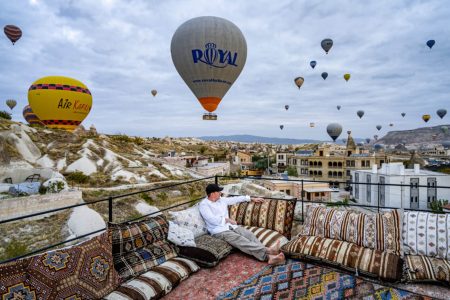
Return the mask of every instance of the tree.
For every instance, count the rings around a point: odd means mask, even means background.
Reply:
[[[292,176],[297,177],[298,175],[297,168],[293,166],[288,166],[290,167],[287,167],[288,176]]]
[[[12,119],[11,114],[5,111],[0,111],[0,118],[1,118],[5,119],[10,120]]]

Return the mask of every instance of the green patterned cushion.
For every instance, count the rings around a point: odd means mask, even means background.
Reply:
[[[287,256],[299,259],[306,258],[331,264],[354,272],[357,270],[361,273],[374,277],[390,280],[397,280],[401,278],[402,272],[402,260],[400,256],[386,252],[381,251],[359,246],[353,243],[332,239],[325,238],[314,236],[299,236],[280,248]]]
[[[294,213],[295,201],[273,200],[267,200],[262,203],[247,202],[243,202],[230,206],[229,207],[229,214],[230,218],[236,220],[237,224],[245,226],[250,226],[271,229],[276,231],[290,239]]]
[[[405,255],[405,262],[406,266],[405,271],[406,275],[406,279],[411,282],[440,282],[450,284],[450,261],[443,259],[434,258],[425,256],[417,255]]]

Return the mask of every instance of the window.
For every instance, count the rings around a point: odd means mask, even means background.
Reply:
[[[349,170],[346,171],[346,176],[351,176],[351,171]]]
[[[371,201],[371,175],[367,175],[367,183],[368,183],[366,187],[367,187],[366,189],[367,193],[366,194],[367,202],[370,203]]]
[[[361,167],[365,167],[365,161],[363,161],[365,160],[361,161]]]
[[[427,207],[429,208],[431,204],[431,202],[435,200],[436,198],[437,191],[436,186],[436,178],[427,178]]]
[[[358,199],[359,197],[359,183],[358,185],[359,179],[359,173],[355,173],[355,199]]]
[[[284,160],[284,155],[278,155],[278,159],[280,160]]]

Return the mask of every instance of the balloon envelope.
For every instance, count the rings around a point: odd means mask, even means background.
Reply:
[[[350,79],[351,75],[347,73],[348,74],[344,74],[344,76],[343,76],[346,81],[348,81]]]
[[[426,43],[429,48],[431,49],[434,45],[435,44],[435,40],[428,40]]]
[[[220,102],[224,96],[240,74],[245,64],[247,55],[247,47],[245,38],[239,28],[231,22],[222,18],[210,16],[204,16],[191,19],[180,25],[172,37],[171,46],[171,52],[172,60],[179,74],[197,98],[205,110],[212,112],[216,110]]]
[[[367,138],[365,139],[366,143],[370,143],[370,138]]]
[[[60,76],[49,76],[38,79],[31,85],[28,91],[28,101],[31,108],[45,126],[52,128],[61,128],[71,131],[80,125],[82,121],[86,118],[90,111],[92,106],[92,95],[88,88],[81,82],[72,78]]]
[[[431,116],[427,114],[426,114],[422,116],[423,121],[428,122],[431,118]]]
[[[437,113],[437,114],[441,119],[446,115],[447,111],[446,109],[438,109],[436,113]]]
[[[304,78],[302,77],[298,77],[294,79],[294,81],[298,88],[300,89],[300,88],[304,82]]]
[[[17,104],[16,100],[12,99],[8,99],[7,101],[6,99],[6,103],[8,107],[12,110],[16,105]]]
[[[406,113],[402,112],[401,115],[403,117],[405,117]]]
[[[328,76],[328,73],[327,72],[323,72],[321,75],[321,76],[325,81]]]
[[[326,53],[327,55],[329,51],[333,45],[333,43],[332,39],[327,38],[327,39],[322,40],[321,45],[321,46]]]
[[[381,125],[377,125],[376,128],[378,130],[379,130],[383,127]]]
[[[364,111],[362,110],[358,110],[357,113],[358,117],[361,118],[363,117],[364,113]]]
[[[389,126],[392,127],[395,125],[392,123],[390,123]]]
[[[26,105],[23,110],[23,116],[26,121],[31,125],[38,125],[45,126],[33,112],[30,106],[31,105]]]
[[[289,105],[285,105],[285,109],[288,110],[289,109]]]
[[[316,61],[311,61],[310,64],[310,66],[314,69],[317,63]]]
[[[338,138],[342,131],[342,127],[340,124],[336,123],[330,123],[327,127],[327,132],[329,135],[335,142],[337,138]]]
[[[157,90],[152,90],[151,93],[153,96],[156,96],[157,92]]]
[[[337,110],[340,110],[341,109],[341,105],[337,105]]]
[[[377,140],[378,140],[378,135],[374,135],[374,139]]]
[[[7,37],[9,38],[13,45],[14,45],[16,41],[20,39],[22,35],[22,32],[20,28],[14,25],[6,25],[4,28],[4,32]]]
[[[282,131],[284,127],[284,126],[285,125],[281,125],[279,126]]]
[[[313,122],[311,122],[309,126],[312,128],[315,127],[315,123]]]

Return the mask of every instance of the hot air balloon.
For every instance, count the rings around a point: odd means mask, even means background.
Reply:
[[[325,81],[328,76],[328,73],[327,72],[323,72],[321,75],[321,76]]]
[[[284,127],[284,126],[285,125],[281,125],[279,126],[282,131]]]
[[[344,138],[343,140],[342,138],[342,142],[345,144],[347,141],[348,140]]]
[[[310,64],[310,66],[314,69],[317,63],[316,61],[311,61]]]
[[[313,122],[312,122],[308,125],[312,128],[315,127],[315,123]]]
[[[395,125],[392,123],[390,123],[389,126],[392,127]]]
[[[152,95],[155,96],[156,96],[157,92],[157,90],[153,89],[151,92]]]
[[[340,110],[341,109],[341,105],[337,105],[337,110]]]
[[[336,123],[330,123],[327,127],[327,132],[329,135],[335,142],[337,138],[338,138],[342,131],[342,127],[340,124]]]
[[[4,28],[4,32],[7,37],[9,38],[13,45],[14,45],[16,41],[17,41],[21,38],[22,34],[22,32],[20,28],[14,25],[6,25]]]
[[[365,140],[368,145],[370,142],[370,138],[366,138]]]
[[[289,109],[289,105],[286,105],[284,106],[286,111],[287,110]]]
[[[375,135],[373,136],[375,140],[378,140],[378,135]]]
[[[401,115],[403,117],[405,117],[406,113],[402,112]]]
[[[427,114],[424,114],[422,117],[423,121],[428,122],[431,118],[431,116]]]
[[[23,116],[26,121],[31,125],[37,125],[44,126],[44,125],[40,120],[33,112],[30,106],[31,105],[26,105],[23,110]]]
[[[435,42],[435,40],[428,40],[426,43],[426,44],[430,49],[434,46]]]
[[[364,111],[363,110],[359,110],[358,109],[357,114],[360,119],[363,117],[364,113]]]
[[[12,110],[16,105],[17,104],[16,100],[12,99],[8,99],[7,101],[6,99],[6,103],[8,107]]]
[[[348,82],[349,78],[350,80],[351,75],[348,73],[347,73],[343,75],[344,79]]]
[[[351,133],[350,129],[349,131],[348,129],[347,134],[350,135]]]
[[[86,118],[90,111],[92,106],[92,95],[88,88],[81,82],[72,78],[60,76],[47,76],[39,79],[32,84],[28,91],[28,101],[31,108],[45,126],[52,128],[59,128],[71,131],[80,125],[82,121]]]
[[[446,109],[438,109],[436,113],[437,113],[437,114],[441,119],[446,115],[447,111]]]
[[[298,88],[300,89],[300,88],[304,82],[304,78],[302,77],[298,77],[294,79],[294,81]]]
[[[205,110],[211,113],[215,111],[223,98],[231,86],[240,74],[245,64],[247,55],[247,47],[245,38],[239,28],[231,22],[222,18],[210,16],[204,16],[191,19],[180,25],[172,37],[171,46],[171,52],[172,60],[179,74],[197,98]]]
[[[328,38],[323,40],[322,39],[321,46],[326,53],[327,55],[329,51],[333,45],[333,40]]]
[[[450,129],[446,126],[441,126],[441,131],[445,134],[447,134],[449,130]]]
[[[376,125],[376,128],[378,131],[381,130],[382,126],[380,125]]]

